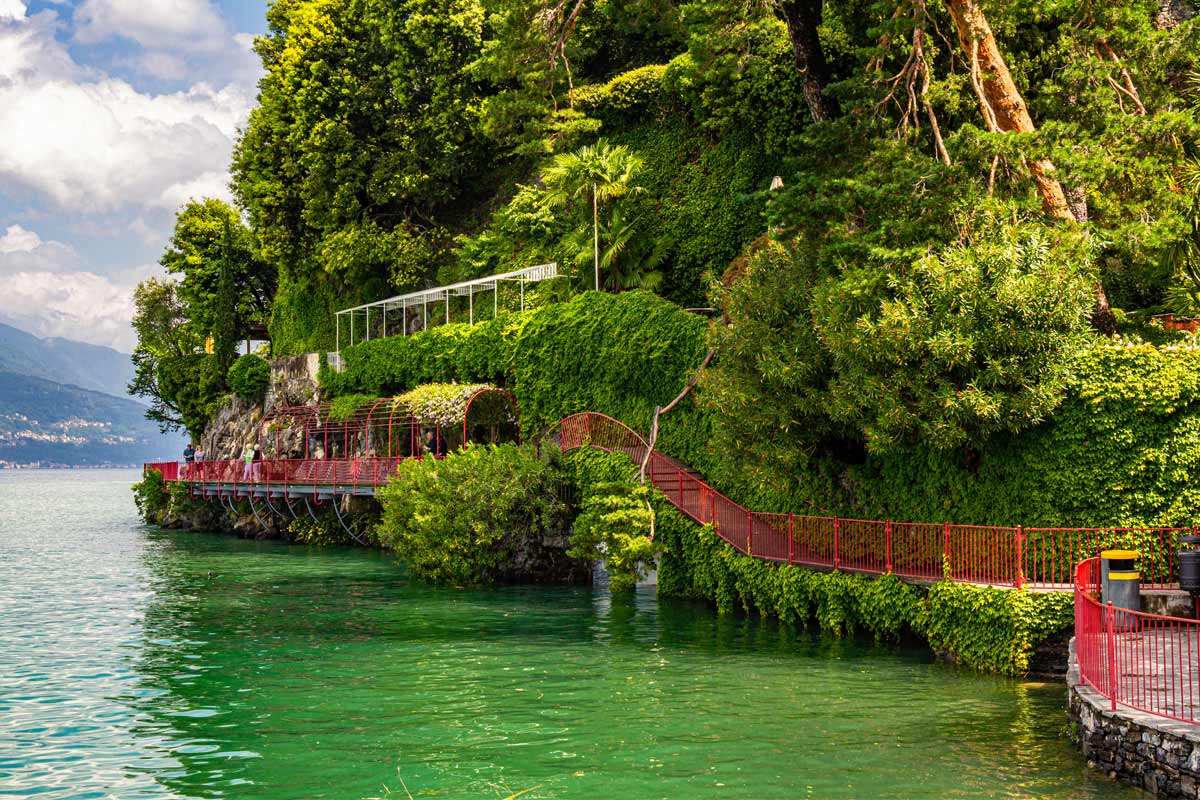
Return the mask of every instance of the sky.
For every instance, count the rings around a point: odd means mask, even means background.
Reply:
[[[39,336],[61,336],[131,352],[136,340],[131,326],[133,286],[146,277],[165,274],[157,263],[169,240],[176,210],[190,199],[213,197],[230,200],[228,165],[233,144],[254,103],[261,66],[251,49],[254,36],[265,32],[266,0],[0,0],[0,321]]]

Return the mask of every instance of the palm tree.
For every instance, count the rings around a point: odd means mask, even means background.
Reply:
[[[613,211],[610,219],[603,232],[604,247],[599,254],[599,268],[605,275],[603,287],[614,292],[636,289],[656,290],[661,286],[664,276],[660,268],[669,250],[669,242],[665,239],[653,241],[638,236],[636,223],[626,216],[622,208],[618,206]],[[576,262],[582,266],[594,256],[585,229],[581,229],[568,241],[577,251]]]
[[[546,188],[544,202],[551,206],[565,206],[585,197],[590,187],[592,197],[593,215],[593,258],[595,274],[595,289],[600,290],[599,207],[636,190],[633,183],[644,162],[623,145],[613,146],[603,139],[594,144],[585,146],[574,152],[556,155],[542,173],[542,180]]]

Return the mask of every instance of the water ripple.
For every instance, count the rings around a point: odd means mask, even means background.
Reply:
[[[715,617],[706,607],[656,602],[651,594],[618,603],[584,589],[518,588],[469,593],[412,586],[389,559],[363,551],[314,549],[145,529],[135,523],[128,487],[136,475],[110,472],[0,473],[0,798],[252,798],[256,799],[404,797],[401,781],[420,798],[498,797],[538,785],[526,798],[921,798],[1113,798],[1138,796],[1091,774],[1061,738],[1063,691],[978,676],[931,664],[925,652],[808,637],[755,620]]]

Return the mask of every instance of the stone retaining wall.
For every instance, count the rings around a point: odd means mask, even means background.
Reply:
[[[1166,719],[1134,710],[1119,704],[1116,711],[1111,710],[1111,702],[1089,686],[1080,684],[1073,639],[1067,675],[1071,739],[1082,752],[1090,767],[1163,798],[1200,798],[1200,727]]]

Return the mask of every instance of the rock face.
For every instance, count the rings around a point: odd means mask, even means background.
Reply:
[[[234,396],[223,405],[207,428],[201,440],[209,460],[239,459],[247,444],[258,443],[260,423],[266,415],[284,408],[314,404],[321,400],[318,381],[319,358],[317,353],[271,360],[271,380],[262,404],[250,404]],[[276,444],[280,456],[302,456],[304,451],[300,430],[280,429],[280,437],[263,435],[268,455],[276,455]]]
[[[1171,30],[1195,16],[1196,10],[1192,3],[1182,0],[1160,0],[1158,10],[1155,16],[1155,25],[1162,30]]]

